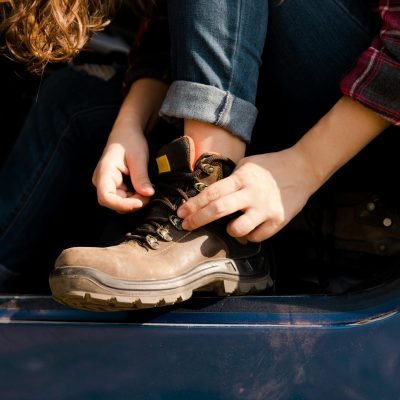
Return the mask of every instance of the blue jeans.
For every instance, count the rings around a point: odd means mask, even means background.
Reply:
[[[92,173],[104,147],[122,100],[122,72],[117,71],[109,81],[69,67],[56,71],[46,79],[19,135],[16,144],[0,172],[0,231],[0,292],[20,290],[39,291],[46,290],[48,272],[53,266],[54,260],[63,248],[75,245],[95,245],[101,236],[108,211],[97,205],[95,189],[91,183]]]
[[[167,118],[196,119],[221,126],[250,143],[258,109],[261,120],[281,119],[280,131],[300,134],[318,120],[340,96],[339,85],[340,78],[356,59],[359,54],[369,46],[371,38],[379,31],[379,19],[364,0],[327,0],[322,3],[318,0],[285,0],[279,6],[275,0],[185,0],[168,0],[172,50],[173,77],[176,81],[172,84],[160,113]],[[274,129],[268,121],[263,128],[264,144]],[[259,67],[263,60],[259,84]],[[261,148],[255,147],[259,153]],[[258,101],[256,96],[258,87]]]

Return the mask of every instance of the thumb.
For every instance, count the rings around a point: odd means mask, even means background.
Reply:
[[[129,167],[131,181],[134,188],[137,193],[143,196],[152,196],[154,193],[154,189],[151,183],[150,179],[148,175],[148,161],[146,155],[141,155],[136,158],[134,162],[128,162],[128,169]]]

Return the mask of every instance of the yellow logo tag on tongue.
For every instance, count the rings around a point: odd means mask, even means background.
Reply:
[[[164,173],[172,171],[171,170],[170,164],[167,156],[165,155],[156,158],[156,160],[158,166],[158,170],[159,174]]]

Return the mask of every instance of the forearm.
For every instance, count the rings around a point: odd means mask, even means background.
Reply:
[[[168,89],[168,85],[160,80],[146,78],[145,79],[141,79],[133,83],[121,107],[117,119],[114,125],[119,127],[124,126],[139,128],[141,132],[146,132],[150,130],[155,121],[158,117],[158,113],[164,98]]]
[[[312,129],[301,138],[293,148],[300,154],[302,159],[308,164],[308,169],[312,175],[313,181],[314,191],[324,184],[332,175],[352,158],[371,141],[389,126],[389,122],[370,109],[353,100],[348,97],[343,96],[335,105]]]

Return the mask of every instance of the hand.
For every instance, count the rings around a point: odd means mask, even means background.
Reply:
[[[241,215],[228,224],[227,231],[232,237],[246,237],[249,241],[259,242],[272,236],[285,226],[304,206],[311,195],[318,186],[311,167],[297,149],[292,148],[275,153],[270,153],[243,158],[230,176],[213,184],[181,206],[178,211],[178,216],[184,218],[183,225],[184,229],[192,230],[225,216],[241,211]]]
[[[134,211],[146,204],[154,193],[154,190],[149,179],[147,170],[149,153],[146,139],[140,129],[135,129],[131,126],[124,126],[116,125],[110,134],[108,142],[94,172],[92,181],[97,190],[98,201],[101,205],[109,208],[121,213],[125,213]],[[134,191],[124,181],[124,175],[131,181]]]
[[[242,215],[232,221],[227,228],[229,234],[235,237],[246,237],[251,241],[259,242],[272,236],[285,226],[304,206],[311,195],[319,188],[340,168],[345,164],[367,144],[388,127],[390,123],[372,110],[344,95],[293,147],[276,153],[265,154],[244,158],[240,161],[232,175],[215,183],[193,198],[189,199],[178,211],[178,216],[184,218],[183,225],[184,229],[192,230],[222,217],[242,210]]]
[[[168,88],[166,84],[160,81],[146,78],[134,82],[122,105],[106,146],[94,172],[92,181],[97,190],[98,202],[102,205],[121,213],[125,213],[134,211],[146,204],[154,193],[148,174],[148,166],[149,152],[145,132],[150,132],[158,117],[158,111]],[[130,181],[131,185],[125,184],[124,177]]]

